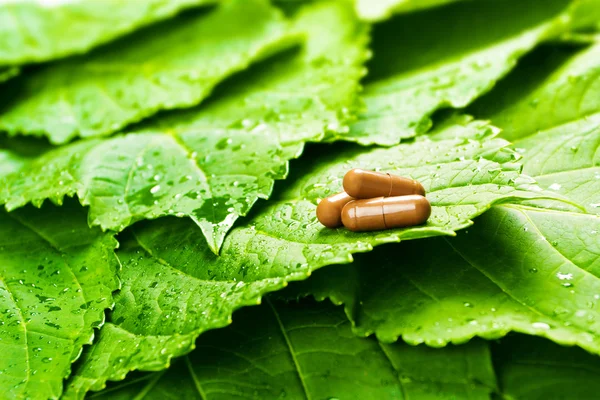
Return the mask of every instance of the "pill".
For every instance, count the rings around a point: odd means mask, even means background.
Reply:
[[[383,173],[358,169],[352,169],[346,173],[343,179],[343,186],[346,193],[357,199],[368,199],[382,196],[387,197],[399,196],[417,194],[423,196],[425,195],[425,189],[418,181],[408,178],[392,175],[388,173]]]
[[[329,228],[334,228],[342,226],[341,211],[346,204],[354,199],[344,192],[342,192],[321,200],[318,205],[316,210],[317,218],[323,225]]]
[[[356,200],[348,202],[342,209],[341,217],[344,226],[348,229],[354,232],[379,230],[402,227],[413,226],[423,224],[429,217],[431,213],[431,207],[429,202],[425,197],[418,195],[406,195],[408,196],[384,197],[379,197],[374,199]]]

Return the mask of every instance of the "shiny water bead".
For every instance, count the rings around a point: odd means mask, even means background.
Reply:
[[[424,197],[420,195],[406,195],[408,196],[382,197],[371,199],[356,200],[348,202],[342,209],[341,217],[343,225],[348,229],[355,232],[380,230],[387,229],[419,225],[425,223],[431,214],[431,206],[428,200]]]
[[[367,171],[360,169],[352,169],[346,173],[343,179],[343,186],[346,193],[357,199],[368,199],[382,196],[388,197],[418,194],[424,196],[426,191],[418,181],[412,179],[373,171]]]
[[[346,204],[354,199],[344,192],[342,192],[321,200],[318,205],[316,210],[317,218],[321,224],[329,228],[336,228],[342,226],[341,213],[342,209]]]

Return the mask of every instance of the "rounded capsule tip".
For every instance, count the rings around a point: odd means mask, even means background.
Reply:
[[[317,218],[321,224],[329,228],[335,228],[339,226],[340,220],[340,215],[335,212],[335,207],[333,207],[330,201],[326,198],[321,200],[317,206],[316,212]]]
[[[355,201],[351,201],[344,206],[342,210],[341,217],[343,225],[348,229],[352,231],[357,231],[358,229],[356,214],[356,210],[354,205]]]
[[[354,198],[359,197],[361,192],[362,186],[363,181],[361,175],[363,175],[364,171],[360,169],[356,168],[352,169],[345,174],[343,180],[343,185],[344,191]]]
[[[354,199],[344,192],[341,192],[323,199],[318,203],[316,211],[317,218],[321,224],[329,228],[336,228],[342,226],[341,213],[343,206]]]
[[[415,190],[415,194],[422,195],[420,196],[425,196],[426,194],[425,188],[423,186],[419,181],[415,180],[414,179]]]
[[[419,220],[423,222],[420,223],[424,223],[427,221],[431,214],[432,210],[430,202],[424,197],[422,196],[416,196],[414,197],[419,199],[416,203],[416,211],[418,216],[420,217]]]

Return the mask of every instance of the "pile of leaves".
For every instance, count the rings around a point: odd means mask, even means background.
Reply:
[[[0,396],[4,399],[166,399],[492,399],[593,399],[600,390],[600,13],[599,0],[322,0],[308,1],[228,0],[26,0],[0,2],[0,255]],[[340,191],[343,173],[355,167],[407,176],[423,182],[433,213],[426,225],[368,233],[325,228],[316,221],[315,210],[320,199]]]

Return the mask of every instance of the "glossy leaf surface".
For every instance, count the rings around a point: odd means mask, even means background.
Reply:
[[[464,346],[435,350],[424,346],[414,347],[399,343],[385,344],[372,339],[357,338],[352,334],[349,323],[342,311],[328,304],[283,305],[267,301],[266,305],[247,309],[236,314],[234,325],[223,330],[211,332],[201,337],[194,352],[180,360],[167,371],[146,375],[137,379],[113,385],[109,389],[89,397],[99,399],[130,399],[143,394],[148,399],[162,399],[169,396],[188,399],[215,399],[241,397],[267,399],[279,399],[283,397],[295,399],[427,399],[431,400],[455,398],[488,399],[495,386],[495,378],[487,344],[481,341]]]
[[[365,149],[354,145],[339,154],[320,154],[316,163],[314,156],[297,161],[297,176],[288,180],[277,196],[232,231],[225,240],[220,256],[216,256],[199,240],[196,228],[185,220],[171,219],[136,225],[129,241],[123,241],[119,255],[123,264],[123,288],[116,298],[117,305],[108,324],[103,329],[98,340],[85,355],[69,385],[70,395],[76,398],[89,390],[101,390],[107,380],[121,380],[132,369],[157,370],[165,368],[172,357],[186,354],[192,349],[195,338],[202,332],[227,325],[235,308],[258,303],[264,294],[280,289],[290,281],[305,279],[316,269],[332,264],[349,263],[353,253],[369,251],[377,244],[442,235],[454,235],[454,231],[470,225],[470,219],[485,211],[494,203],[511,199],[537,197],[538,193],[528,181],[516,187],[522,178],[505,141],[488,137],[490,128],[476,120],[464,127],[452,126],[447,129],[456,132],[475,128],[483,134],[481,141],[458,139],[427,141],[385,149]],[[353,233],[344,229],[328,230],[316,221],[315,204],[325,193],[339,191],[344,170],[354,167],[376,169],[380,164],[384,170],[420,178],[428,190],[434,211],[429,223],[423,226],[369,233]],[[389,160],[403,160],[401,165],[391,165]],[[424,178],[438,173],[433,181]]]
[[[146,0],[142,3],[125,0],[107,0],[97,1],[75,0],[68,1],[60,0],[27,0],[14,2],[8,1],[0,4],[0,65],[45,61],[71,54],[85,52],[93,47],[156,21],[172,16],[180,10],[192,6],[213,3],[217,0]]]
[[[81,203],[90,206],[90,220],[92,224],[119,231],[136,221],[170,215],[189,217],[199,225],[213,251],[218,252],[226,234],[238,216],[246,214],[258,198],[267,198],[271,193],[274,180],[286,177],[288,161],[302,152],[305,141],[320,141],[327,135],[343,134],[345,125],[355,105],[367,38],[367,26],[356,21],[350,8],[346,3],[322,2],[302,9],[296,16],[294,30],[309,34],[303,51],[286,54],[277,59],[268,61],[224,86],[220,94],[203,107],[182,111],[146,124],[137,132],[113,138],[83,141],[31,155],[27,146],[16,147],[14,139],[4,147],[5,157],[20,161],[22,167],[0,184],[0,197],[10,211],[29,202],[39,206],[46,198],[60,204],[63,197],[77,195]],[[331,26],[336,26],[335,35],[330,32]]]
[[[450,3],[459,0],[355,0],[355,5],[357,13],[363,19],[374,22],[386,19],[392,16],[392,14],[397,13],[413,12],[414,11]]]
[[[369,74],[364,93],[366,111],[361,114],[357,122],[353,125],[347,138],[363,144],[391,145],[429,130],[432,125],[431,115],[440,108],[463,108],[493,87],[495,83],[515,66],[518,59],[541,42],[568,30],[572,12],[576,11],[577,3],[569,7],[570,2],[562,0],[543,1],[535,0],[503,0],[499,1],[484,1],[458,2],[418,13],[399,16],[375,28],[373,42],[374,57],[369,66]]]
[[[533,337],[521,336],[511,336],[496,346],[492,347],[496,372],[501,390],[506,398],[521,400],[554,400],[575,398],[580,399],[593,399],[599,391],[600,361],[596,355],[592,355],[580,349],[560,346],[546,340]]]
[[[264,0],[231,0],[210,11],[193,11],[138,32],[133,35],[84,55],[50,64],[23,76],[23,80],[13,83],[19,86],[18,95],[5,101],[0,120],[0,129],[12,135],[22,134],[48,137],[53,144],[61,144],[78,137],[92,137],[109,135],[162,110],[190,107],[196,105],[208,96],[216,85],[234,73],[246,69],[251,63],[292,45],[288,24],[282,14]]]
[[[117,261],[113,253],[117,243],[110,235],[101,233],[99,229],[90,230],[86,223],[85,212],[77,205],[71,203],[60,208],[48,206],[38,211],[30,207],[14,213],[0,212],[0,334],[0,392],[4,398],[54,399],[61,395],[63,380],[71,372],[71,363],[80,355],[83,345],[92,343],[95,328],[101,327],[104,322],[104,310],[113,306],[112,292],[119,287],[117,276]]]

